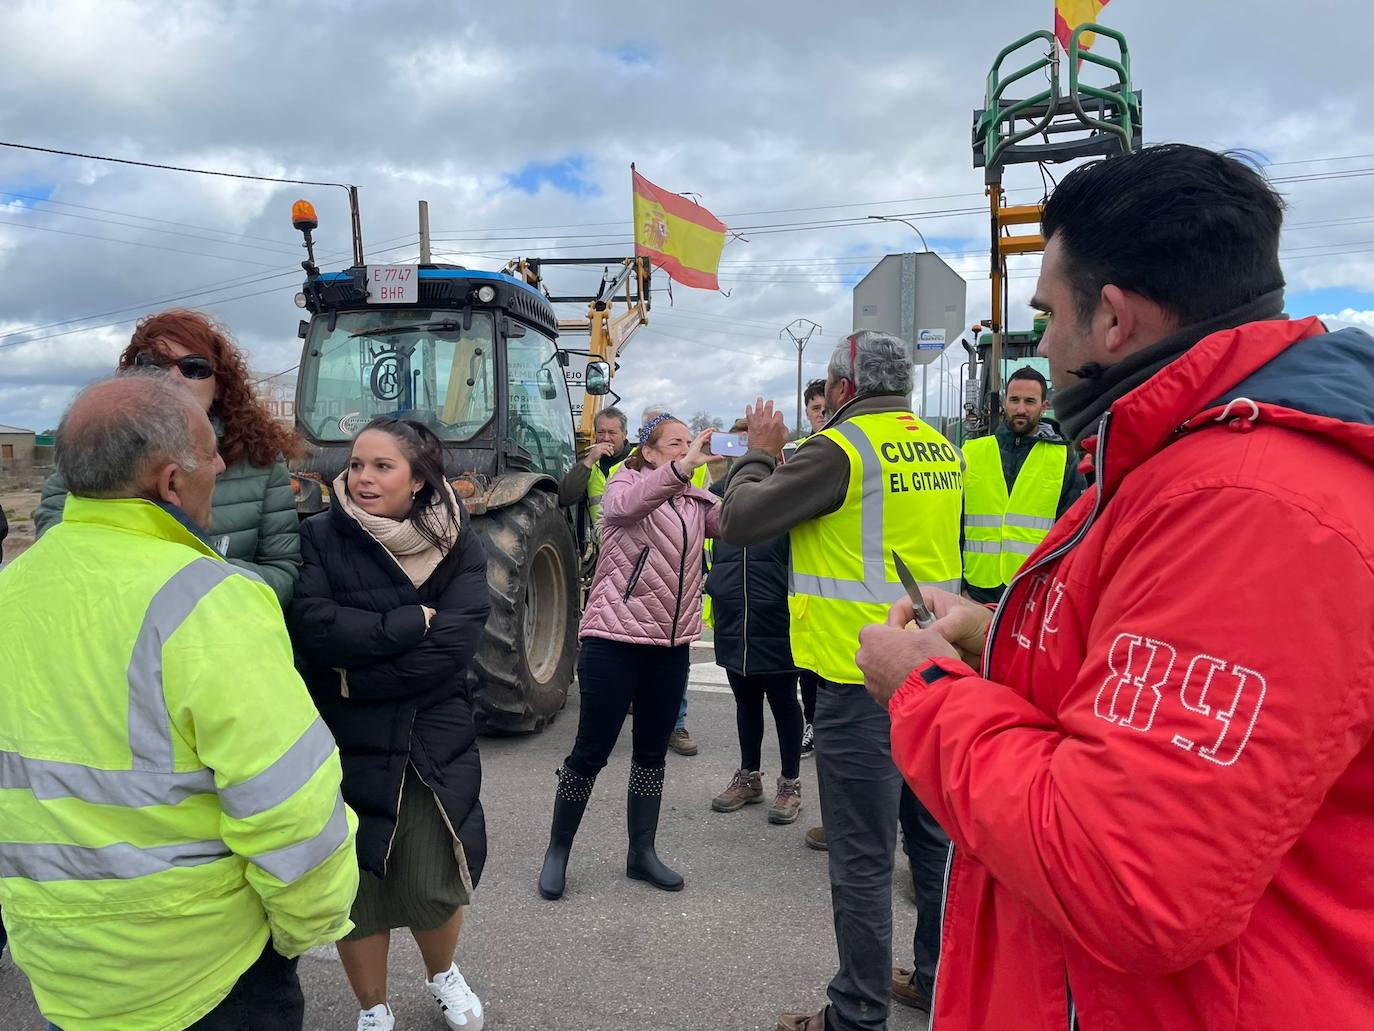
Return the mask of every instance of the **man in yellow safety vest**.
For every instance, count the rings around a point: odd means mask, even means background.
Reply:
[[[826,386],[827,423],[803,443],[786,463],[777,462],[787,433],[780,414],[762,400],[748,411],[750,451],[737,461],[726,487],[721,524],[724,539],[745,546],[785,533],[790,533],[792,608],[791,647],[796,664],[819,674],[815,743],[828,852],[840,969],[829,986],[830,1007],[814,1014],[783,1014],[778,1031],[865,1031],[886,1026],[891,980],[892,881],[902,779],[891,760],[888,715],[868,696],[855,661],[860,628],[885,616],[891,603],[905,595],[891,556],[896,551],[919,582],[956,590],[960,583],[959,533],[963,474],[962,456],[946,439],[911,412],[912,359],[909,345],[887,334],[863,330],[841,341],[830,358]],[[921,924],[938,928],[937,913],[922,909]],[[929,886],[938,907],[939,883]]]
[[[14,961],[28,975],[42,1015],[64,1031],[152,1031],[190,1027],[299,1031],[304,1018],[295,957],[346,935],[359,877],[353,844],[357,821],[341,799],[339,753],[295,669],[279,603],[268,585],[223,560],[205,538],[216,477],[223,471],[210,421],[185,390],[161,376],[108,379],[83,391],[56,433],[57,464],[71,491],[63,520],[0,574],[0,896]]]
[[[1013,372],[1007,382],[1003,405],[1004,421],[992,435],[967,442],[963,448],[966,461],[963,531],[963,559],[965,590],[976,602],[995,603],[1024,561],[1087,486],[1067,442],[1043,416],[1049,406],[1046,379],[1028,365]]]
[[[599,524],[601,516],[601,502],[606,483],[629,455],[627,416],[617,407],[607,407],[599,413],[594,421],[595,442],[564,476],[559,487],[558,501],[562,507],[572,507],[585,499],[592,528]]]

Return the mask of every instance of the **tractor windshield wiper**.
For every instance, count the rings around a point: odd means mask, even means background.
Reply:
[[[374,327],[361,330],[349,334],[349,340],[367,336],[374,337],[394,336],[428,331],[461,332],[461,323],[451,320],[443,320],[417,323]]]

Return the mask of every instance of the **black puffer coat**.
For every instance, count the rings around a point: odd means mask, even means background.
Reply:
[[[343,770],[342,794],[359,818],[357,851],[360,868],[383,876],[394,832],[403,777],[408,762],[438,798],[446,819],[462,845],[472,883],[477,884],[487,855],[485,821],[479,798],[481,771],[468,673],[490,608],[484,548],[463,512],[458,544],[417,590],[383,547],[336,504],[301,525],[303,569],[288,620],[301,673],[340,750]],[[437,610],[427,632],[422,604]]]
[[[716,663],[726,669],[745,675],[787,672],[795,669],[790,648],[790,617],[788,602],[789,541],[786,535],[742,548],[717,537],[713,543],[711,566],[704,590],[712,598]]]

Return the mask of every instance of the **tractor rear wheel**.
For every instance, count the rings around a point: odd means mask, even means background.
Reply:
[[[479,731],[492,734],[532,733],[543,729],[564,707],[573,674],[580,590],[579,568],[571,529],[551,494],[534,489],[517,503],[473,517],[472,526],[485,540],[492,609],[475,660],[474,710]]]

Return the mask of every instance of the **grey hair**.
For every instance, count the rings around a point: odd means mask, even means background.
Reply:
[[[910,395],[913,388],[913,362],[909,346],[897,337],[876,331],[864,330],[845,338],[836,345],[828,365],[828,374],[835,379],[847,379],[852,382],[858,395],[885,394]],[[851,366],[851,339],[854,347],[856,369]]]
[[[140,369],[90,384],[77,395],[60,422],[55,439],[55,462],[72,495],[96,498],[137,497],[143,471],[154,462],[172,462],[189,473],[200,466],[190,417],[200,411],[191,395],[162,371]],[[125,384],[116,404],[102,403],[90,395],[108,392],[114,383]]]
[[[622,433],[628,434],[628,422],[627,417],[621,409],[613,406],[608,406],[600,411],[596,416],[596,420],[607,418],[614,418],[619,422]]]
[[[641,416],[641,422],[646,423],[659,415],[670,413],[672,410],[672,406],[666,403],[657,403],[649,406],[644,409]]]

